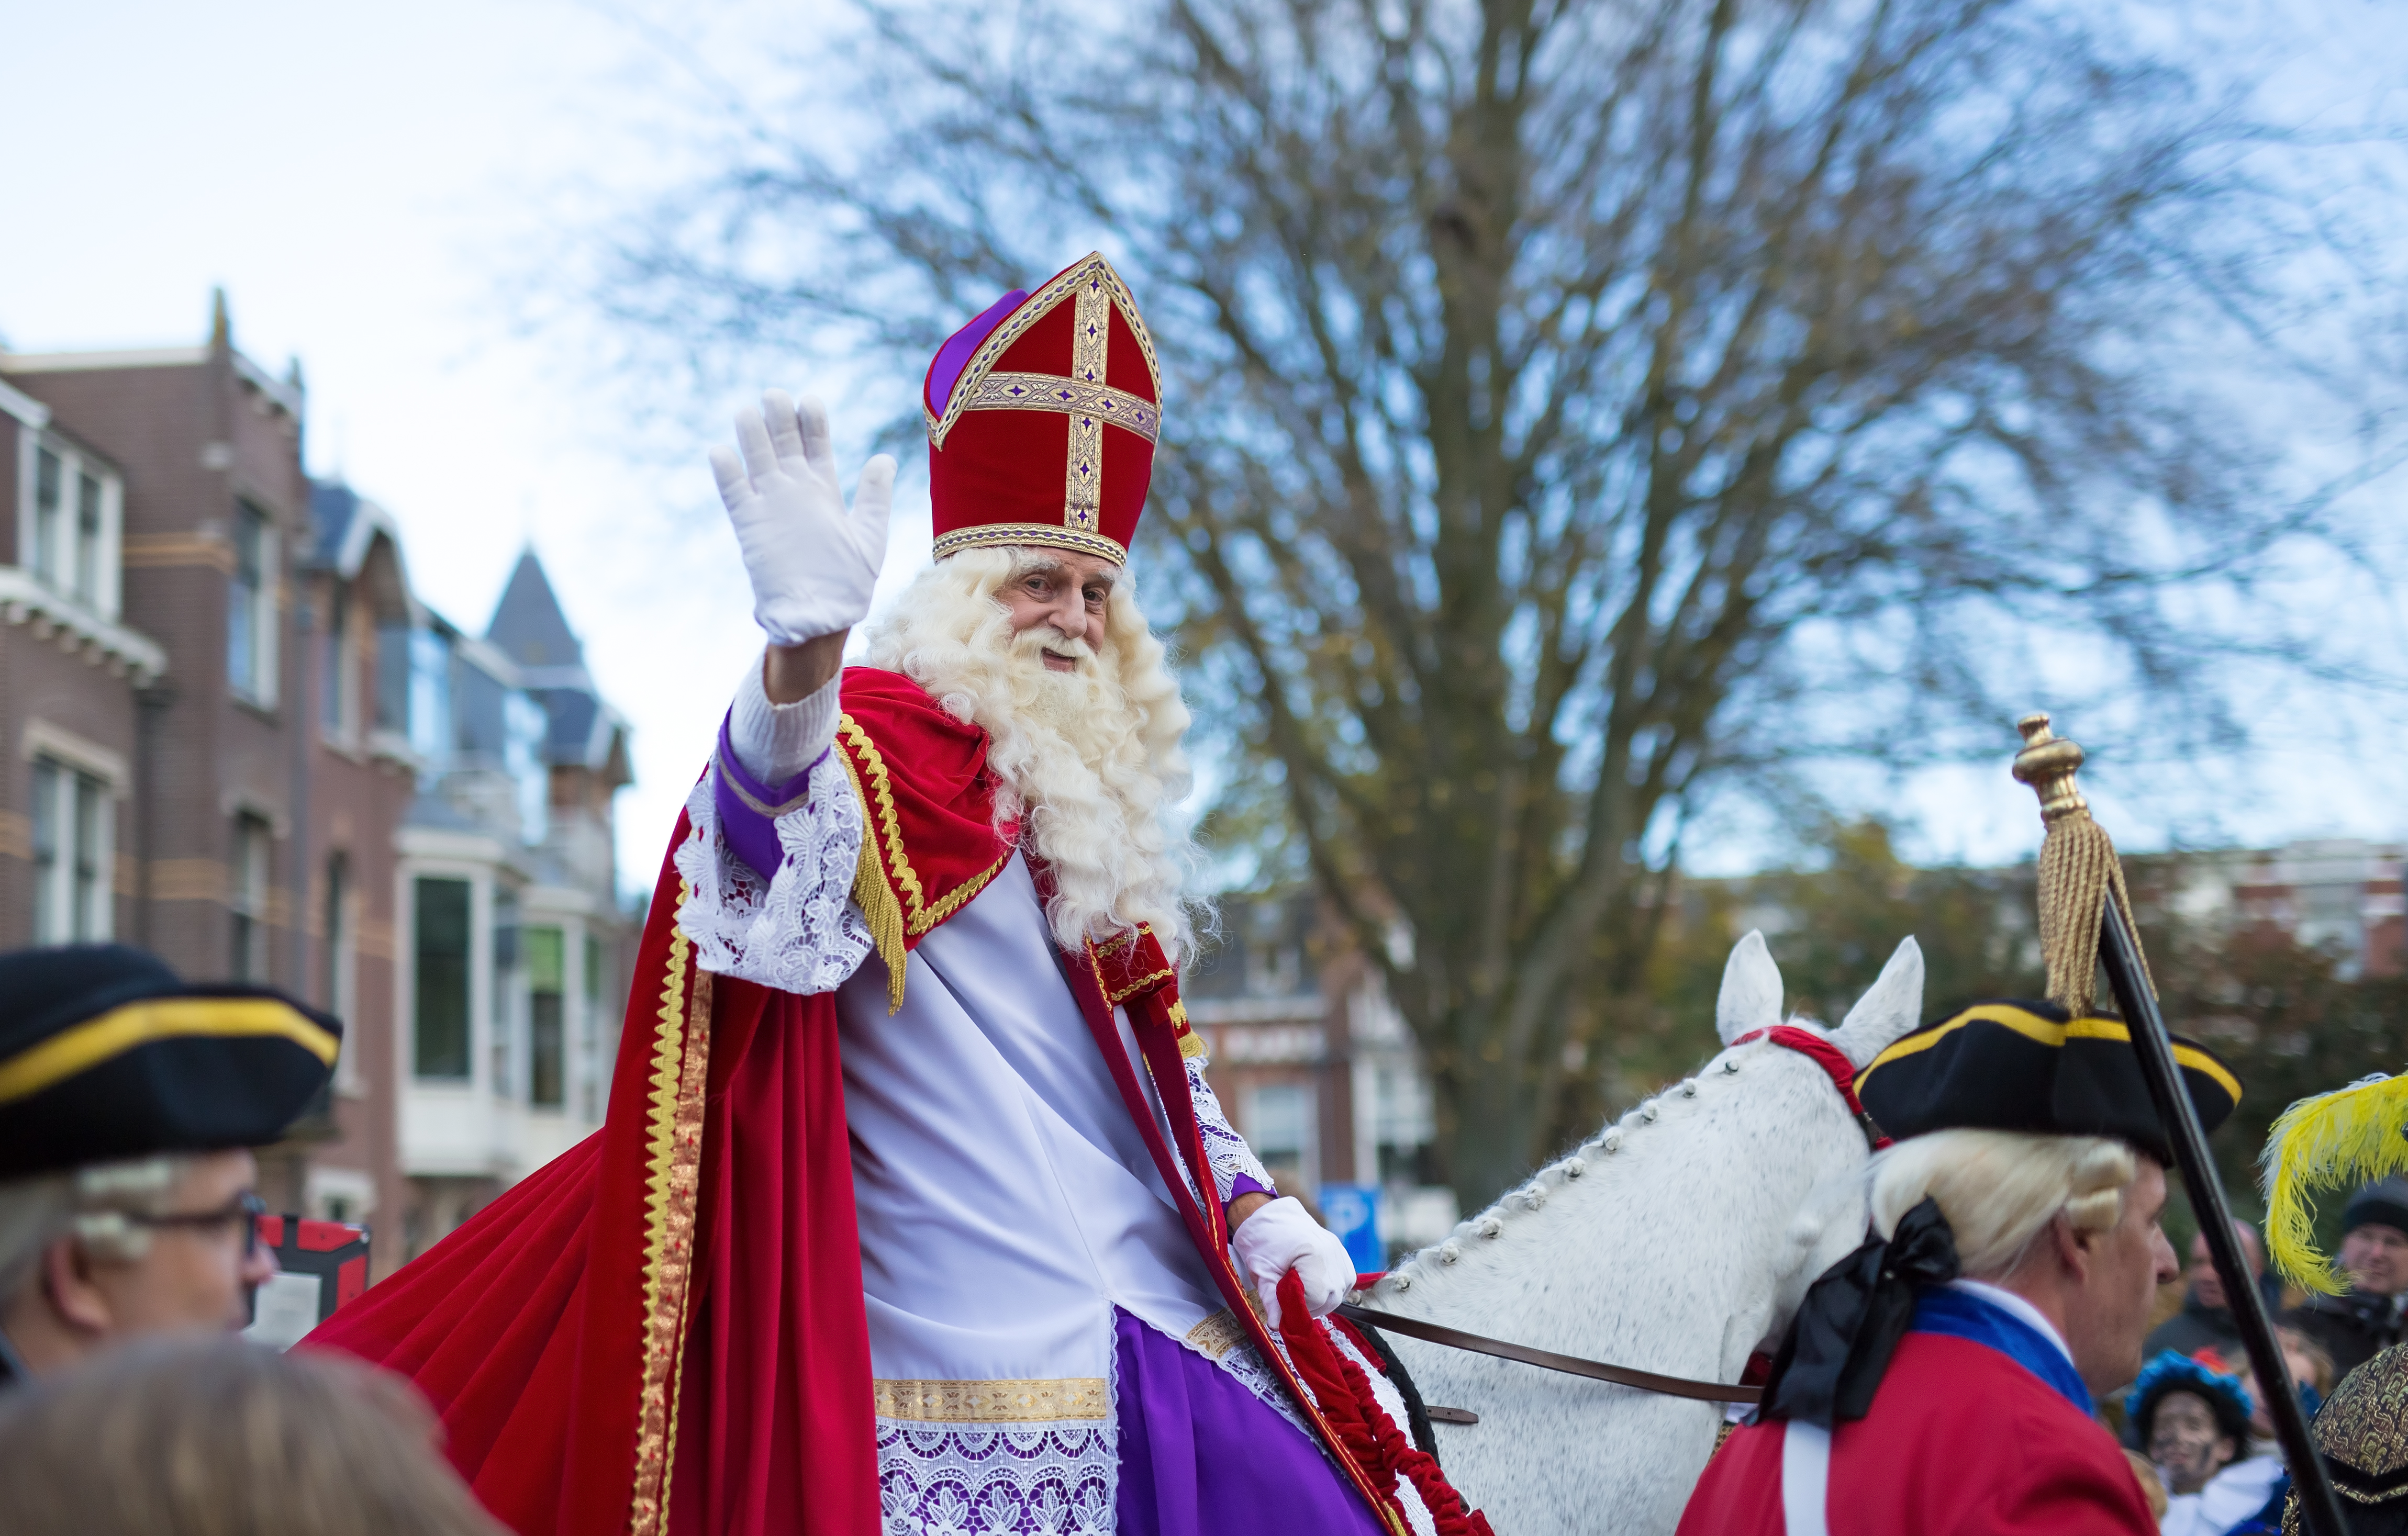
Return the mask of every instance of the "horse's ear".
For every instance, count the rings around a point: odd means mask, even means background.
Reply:
[[[1778,1025],[1784,992],[1781,977],[1759,931],[1752,930],[1736,945],[1727,960],[1716,1005],[1716,1028],[1721,1040],[1726,1046],[1746,1033]]]
[[[1915,1028],[1920,1017],[1926,968],[1917,943],[1911,935],[1902,940],[1871,988],[1860,999],[1830,1038],[1861,1071],[1880,1051]]]

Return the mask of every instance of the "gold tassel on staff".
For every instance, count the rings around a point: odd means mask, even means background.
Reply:
[[[2074,779],[2086,757],[2078,744],[2052,733],[2049,715],[2036,712],[2016,721],[2026,745],[2014,760],[2013,776],[2033,788],[2040,799],[2045,832],[2038,864],[2038,925],[2046,969],[2046,996],[2078,1017],[2091,1013],[2094,1004],[2103,908],[2110,894],[2137,935],[2123,872],[2109,834],[2093,818]],[[2154,998],[2157,991],[2143,957],[2143,979]]]
[[[2329,1477],[2316,1451],[2255,1277],[2245,1265],[2196,1109],[2184,1088],[2175,1052],[2141,946],[2120,865],[2106,832],[2095,823],[2074,780],[2085,755],[2077,745],[2052,734],[2047,715],[2034,714],[2016,722],[2025,743],[2013,772],[2039,794],[2046,832],[2039,863],[2039,920],[2051,999],[2078,1017],[2091,1012],[2102,961],[2143,1079],[2164,1129],[2258,1382],[2266,1384],[2265,1402],[2294,1482],[2295,1507],[2303,1529],[2316,1536],[2346,1536],[2347,1527]]]

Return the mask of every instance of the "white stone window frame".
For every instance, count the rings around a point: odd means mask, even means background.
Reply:
[[[61,803],[50,808],[52,822],[70,840],[48,874],[54,886],[47,903],[37,900],[34,909],[52,915],[50,932],[37,919],[32,941],[37,945],[104,941],[113,937],[117,811],[131,780],[124,757],[77,733],[37,718],[28,720],[21,737],[21,755],[26,762],[30,799],[36,790],[36,764],[47,763],[58,771],[51,787]],[[74,793],[79,780],[98,785],[100,802],[93,827],[95,846],[88,853],[95,876],[79,926],[74,912],[73,881],[79,850]],[[40,809],[28,804],[29,822],[38,822]]]
[[[117,468],[56,433],[29,425],[18,433],[18,522],[14,564],[45,587],[107,623],[116,623],[122,612],[122,569],[123,479]],[[45,452],[60,462],[57,539],[50,569],[39,558],[39,462]],[[98,522],[92,553],[93,590],[78,591],[75,571],[82,543],[79,486],[87,476],[100,486]]]

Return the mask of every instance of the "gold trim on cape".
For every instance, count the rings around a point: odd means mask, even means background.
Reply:
[[[708,1070],[712,975],[689,968],[690,942],[681,930],[672,930],[657,1017],[649,1115],[642,1352],[634,1487],[629,1529],[637,1536],[662,1536],[666,1530],[694,1254],[693,1244]],[[681,905],[691,893],[681,881]]]
[[[1109,1387],[1104,1378],[992,1380],[880,1379],[873,1382],[875,1412],[880,1418],[941,1423],[1031,1423],[1106,1419],[1109,1415]]]
[[[889,970],[889,1016],[899,1010],[905,988],[907,941],[923,937],[973,898],[1001,871],[1012,853],[1009,846],[989,868],[930,903],[909,858],[886,766],[876,744],[849,713],[838,719],[839,741],[853,743],[853,750],[838,751],[864,813],[864,834],[853,895],[869,928],[877,952]]]

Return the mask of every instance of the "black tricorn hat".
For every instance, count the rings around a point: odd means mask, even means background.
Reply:
[[[1866,1110],[1885,1133],[1899,1139],[1944,1129],[1981,1129],[2119,1138],[2171,1166],[2172,1138],[2157,1118],[2124,1021],[2100,1017],[2075,1017],[2053,1003],[1990,999],[1892,1043],[1858,1075],[1856,1087]],[[2242,1085],[2227,1065],[2198,1044],[2173,1036],[2173,1055],[2203,1131],[2210,1132],[2229,1116],[2241,1098]]]
[[[341,1043],[339,1022],[266,988],[186,984],[157,957],[130,946],[107,943],[0,953],[0,1180],[157,1153],[213,1151],[277,1141],[329,1079]]]

